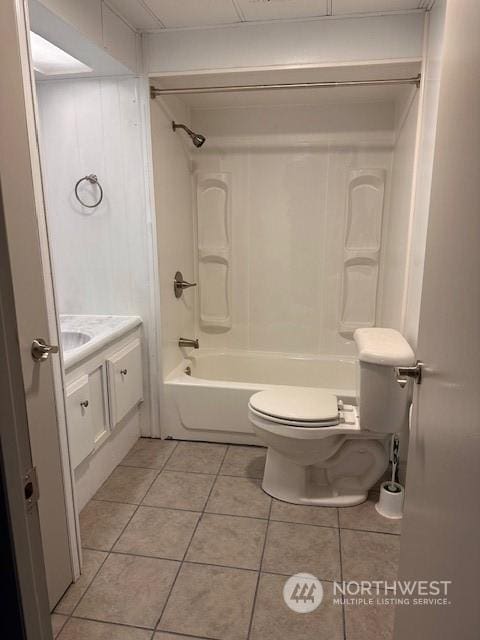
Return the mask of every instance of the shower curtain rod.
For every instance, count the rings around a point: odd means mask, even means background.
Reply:
[[[358,86],[369,86],[409,84],[414,84],[418,88],[420,85],[421,73],[414,77],[404,78],[362,80],[340,81],[311,82],[297,83],[241,85],[225,86],[195,87],[188,87],[160,89],[150,86],[150,96],[152,99],[161,95],[189,94],[197,94],[223,92],[236,92],[288,89],[327,88]]]

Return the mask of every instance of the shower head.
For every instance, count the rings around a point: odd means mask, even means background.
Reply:
[[[176,123],[172,120],[172,128],[174,132],[178,128],[183,129],[190,137],[195,147],[199,148],[203,145],[206,140],[205,136],[194,132],[185,125],[184,124]]]

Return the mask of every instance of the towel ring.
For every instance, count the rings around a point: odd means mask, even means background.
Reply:
[[[82,206],[89,208],[94,208],[100,205],[102,201],[103,197],[103,190],[98,180],[97,176],[93,174],[88,174],[90,175],[85,176],[78,180],[75,186],[75,196]],[[87,204],[83,202],[79,196],[78,192],[78,188],[81,183],[86,180],[91,183],[97,185],[100,191],[100,195],[98,201],[94,204]]]

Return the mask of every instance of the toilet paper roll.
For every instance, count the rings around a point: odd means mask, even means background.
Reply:
[[[380,498],[375,507],[379,514],[385,517],[393,519],[399,519],[403,517],[404,489],[399,483],[387,481],[381,484],[380,491]],[[395,491],[388,490],[390,487],[394,487]]]

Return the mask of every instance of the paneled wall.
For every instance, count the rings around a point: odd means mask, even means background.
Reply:
[[[40,117],[40,142],[46,197],[47,219],[59,313],[76,314],[101,314],[138,315],[142,317],[147,341],[152,345],[154,333],[151,301],[153,288],[151,262],[152,251],[149,222],[144,137],[138,82],[135,78],[121,79],[104,78],[48,81],[38,83],[37,89]],[[79,178],[92,173],[97,175],[104,192],[103,202],[96,208],[85,208],[75,199],[74,188]],[[98,195],[97,189],[84,182],[78,192],[89,202]],[[149,355],[155,351],[145,343],[145,362],[148,369]]]
[[[139,72],[141,65],[140,36],[102,0],[28,0],[30,18],[32,30],[94,68],[97,74],[106,75],[105,70],[111,68],[111,73]]]
[[[354,354],[351,333],[355,327],[375,322],[379,317],[383,292],[377,284],[378,275],[384,268],[380,246],[387,236],[382,217],[388,218],[394,131],[394,105],[387,102],[352,102],[344,104],[326,104],[192,109],[193,128],[208,136],[202,149],[192,151],[194,186],[198,200],[194,210],[198,239],[205,233],[204,186],[210,184],[210,208],[212,220],[228,229],[224,247],[210,247],[209,254],[223,255],[216,261],[216,275],[202,273],[205,250],[197,243],[198,275],[200,279],[197,331],[202,346],[207,346],[300,353]],[[219,316],[202,317],[202,297],[211,303],[214,297]]]
[[[48,223],[53,256],[57,296],[60,313],[79,314],[118,314],[141,313],[149,296],[149,288],[144,160],[136,79],[91,79],[40,82],[37,87],[41,124],[41,148],[45,178]],[[92,173],[97,175],[104,192],[103,202],[96,209],[83,208],[74,196],[74,187],[78,179]],[[90,204],[97,193],[96,188],[83,183],[79,192]]]

